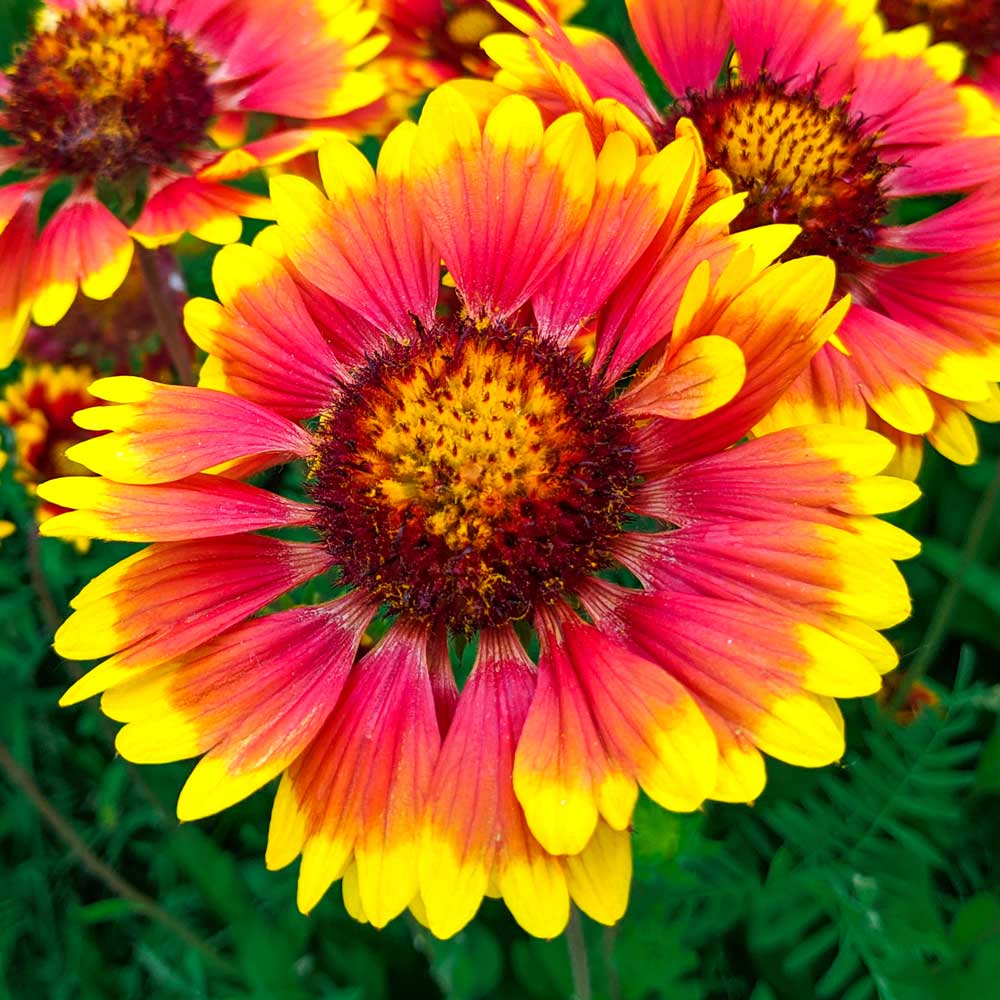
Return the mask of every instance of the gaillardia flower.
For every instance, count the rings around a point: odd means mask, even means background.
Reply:
[[[502,29],[504,21],[487,0],[372,0],[380,12],[378,27],[389,39],[387,47],[371,66],[385,75],[387,92],[374,106],[355,117],[362,130],[383,134],[400,121],[404,120],[427,92],[445,81],[468,76],[490,77],[496,68],[481,50],[481,41],[488,35]],[[546,8],[560,21],[568,19],[583,7],[583,0],[546,0]],[[515,6],[528,9],[523,0],[515,0]]]
[[[878,12],[890,29],[903,30],[919,25],[929,29],[935,41],[952,43],[960,48],[965,59],[966,75],[987,92],[1000,110],[1000,4],[995,0],[878,0]]]
[[[873,1],[833,0],[629,0],[628,10],[639,41],[674,100],[662,111],[648,95],[624,57],[608,39],[591,32],[563,28],[535,3],[538,21],[504,4],[497,4],[526,35],[500,34],[484,40],[484,49],[504,68],[496,79],[505,88],[524,91],[554,115],[576,107],[585,111],[597,137],[609,127],[626,128],[651,150],[668,142],[681,115],[693,122],[702,138],[709,166],[721,169],[748,198],[734,229],[770,222],[795,222],[803,230],[782,258],[827,253],[837,264],[837,288],[854,299],[843,324],[767,419],[766,428],[829,420],[884,429],[903,447],[901,466],[915,476],[923,437],[956,463],[971,463],[977,454],[976,434],[967,415],[1000,420],[1000,255],[995,251],[1000,237],[1000,121],[993,120],[981,93],[956,83],[962,58],[952,45],[927,47],[927,31],[886,32],[872,15]],[[920,222],[896,224],[908,198],[949,194],[964,197]]]
[[[41,364],[26,366],[17,380],[5,387],[0,395],[0,428],[9,428],[13,443],[14,476],[34,496],[40,483],[55,476],[86,474],[87,470],[66,455],[69,448],[93,435],[74,424],[73,415],[84,408],[92,408],[97,401],[87,390],[94,377],[90,369],[82,366]],[[36,517],[40,523],[66,510],[41,499],[36,509]]]
[[[125,279],[110,299],[100,300],[78,297],[62,319],[55,326],[43,327],[31,324],[19,351],[20,357],[29,364],[73,365],[86,367],[100,374],[141,374],[151,378],[170,380],[171,360],[157,331],[157,318],[151,304],[140,261],[134,258]],[[152,264],[159,270],[159,283],[179,315],[187,299],[183,276],[176,257],[169,249],[160,249],[152,255]]]
[[[0,175],[13,171],[14,182],[0,183],[0,368],[11,363],[31,316],[41,325],[53,325],[66,313],[79,288],[92,299],[112,296],[126,275],[133,251],[132,237],[149,248],[172,242],[188,231],[210,242],[227,243],[240,238],[242,216],[270,218],[268,200],[223,183],[316,146],[322,136],[300,128],[223,153],[211,137],[225,143],[232,126],[253,111],[312,121],[346,113],[375,100],[382,92],[381,76],[357,68],[385,45],[382,37],[369,35],[377,15],[358,0],[306,1],[296,5],[293,17],[283,6],[242,0],[48,0],[38,16],[38,28],[0,81],[0,126],[15,143],[0,148]],[[61,177],[72,181],[71,192],[39,231],[39,206],[47,190]]]
[[[308,912],[338,878],[350,913],[379,927],[408,907],[441,937],[471,920],[485,894],[498,895],[531,934],[553,936],[565,927],[571,898],[597,921],[614,922],[624,911],[630,878],[629,826],[639,787],[667,809],[695,810],[706,797],[748,802],[764,785],[763,753],[812,767],[842,754],[842,720],[833,697],[874,693],[895,655],[877,630],[908,614],[907,592],[892,558],[914,553],[912,540],[871,515],[910,502],[913,484],[879,475],[893,448],[873,432],[832,427],[784,430],[732,449],[836,327],[847,302],[828,308],[834,265],[818,256],[771,264],[798,232],[784,225],[727,233],[744,197],[721,195],[692,133],[642,157],[626,133],[611,133],[596,155],[581,114],[563,115],[544,129],[538,108],[515,94],[481,118],[447,87],[430,94],[419,123],[403,123],[387,137],[375,171],[357,149],[338,139],[319,153],[326,195],[297,176],[272,181],[277,223],[251,246],[224,247],[214,265],[220,303],[194,299],[185,310],[188,332],[209,355],[199,388],[164,386],[130,376],[97,381],[91,391],[111,404],[82,414],[82,425],[109,431],[71,451],[101,478],[54,480],[42,494],[75,510],[47,523],[45,531],[153,542],[84,587],[55,645],[68,658],[109,657],[66,692],[64,704],[104,691],[103,710],[126,724],[116,745],[128,760],[151,762],[202,756],[179,796],[178,815],[188,820],[224,809],[280,774],[266,863],[282,867],[301,854],[298,906]],[[294,459],[307,463],[310,503],[275,495],[236,477]],[[334,599],[252,616],[308,581]],[[475,648],[475,664],[459,693],[448,650],[457,642]],[[313,542],[258,531],[308,525]],[[365,630],[376,644],[358,657]]]

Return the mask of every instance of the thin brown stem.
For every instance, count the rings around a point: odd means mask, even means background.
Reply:
[[[40,542],[36,524],[32,525],[26,533],[26,545],[29,575],[46,626],[50,634],[54,634],[61,623],[62,617],[48,584],[41,562]]]
[[[194,356],[191,342],[183,331],[174,300],[158,262],[156,251],[137,245],[136,250],[149,300],[161,337],[169,355],[179,383],[185,385],[194,385],[196,381],[193,371]]]
[[[218,968],[232,975],[237,975],[236,969],[214,949],[203,941],[188,927],[161,907],[151,898],[139,890],[99,858],[82,839],[69,822],[43,794],[30,774],[16,762],[5,745],[0,741],[0,766],[14,785],[22,791],[81,866],[102,883],[115,895],[132,903],[136,909],[168,930],[196,950]]]
[[[49,586],[41,563],[40,542],[37,529],[33,527],[26,535],[29,575],[49,634],[54,635],[63,619]],[[127,762],[126,766],[132,779],[143,796],[153,808],[161,822],[166,823],[171,817],[170,811],[162,800],[154,791],[133,763]],[[102,733],[109,745],[114,749],[115,741],[115,732],[104,715],[98,712]],[[83,675],[78,664],[59,658],[74,681]]]
[[[619,932],[620,924],[603,928],[602,939],[603,957],[608,989],[609,1000],[623,1000],[624,995],[621,980],[615,958],[615,946]]]
[[[967,573],[975,560],[993,514],[1000,500],[1000,461],[998,459],[993,477],[982,496],[970,522],[965,542],[960,553],[958,564],[936,606],[917,655],[903,677],[899,687],[889,705],[889,712],[897,711],[904,702],[914,682],[920,678],[929,670],[949,632],[952,616],[964,586]]]
[[[589,964],[581,918],[578,910],[573,905],[565,934],[572,976],[574,1000],[592,1000],[592,993]]]

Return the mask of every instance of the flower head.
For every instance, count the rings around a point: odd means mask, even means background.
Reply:
[[[270,217],[267,200],[223,183],[316,146],[323,134],[299,127],[257,142],[241,144],[242,122],[253,111],[291,117],[302,123],[344,114],[371,103],[382,93],[381,76],[356,68],[379,51],[385,40],[370,34],[376,15],[354,0],[332,3],[305,2],[289,18],[279,7],[242,0],[49,0],[38,16],[37,28],[1,81],[0,124],[15,142],[0,149],[0,175],[14,167],[18,180],[0,187],[0,367],[14,357],[29,320],[51,326],[65,314],[80,288],[89,298],[108,299],[127,274],[135,239],[150,248],[172,242],[188,231],[211,242],[228,243],[240,238],[240,216]],[[71,180],[71,193],[37,233],[41,198],[59,177]]]
[[[481,50],[481,40],[502,28],[504,20],[487,0],[378,0],[380,12],[378,25],[389,40],[387,47],[371,66],[385,75],[387,91],[377,103],[352,117],[355,131],[383,135],[397,123],[406,119],[427,92],[446,81],[469,76],[488,77],[497,69]],[[566,20],[582,8],[583,0],[545,0],[546,9],[560,21]],[[523,0],[514,0],[515,7],[528,9]]]
[[[67,364],[88,368],[100,374],[142,374],[150,378],[170,380],[170,358],[157,333],[157,320],[151,307],[139,260],[134,259],[123,283],[109,300],[76,299],[64,317],[52,327],[30,325],[19,353],[26,362],[36,365],[46,363],[56,366]],[[156,252],[155,264],[179,314],[187,298],[181,270],[174,255],[165,249]]]
[[[72,450],[99,478],[53,480],[42,493],[72,509],[44,530],[154,543],[87,584],[55,641],[62,656],[107,659],[66,692],[65,704],[102,692],[105,712],[126,723],[116,745],[128,760],[154,762],[203,755],[180,795],[179,816],[191,820],[229,806],[280,774],[266,854],[272,868],[302,857],[297,901],[306,912],[340,879],[349,912],[380,927],[407,907],[442,937],[461,929],[488,893],[500,896],[530,933],[552,937],[566,925],[570,900],[606,924],[622,916],[630,882],[629,823],[640,786],[663,807],[692,811],[707,797],[748,802],[764,786],[763,752],[809,767],[834,761],[843,751],[842,721],[833,697],[873,693],[896,658],[876,630],[906,617],[909,598],[892,558],[914,553],[913,540],[871,516],[911,500],[913,484],[877,475],[893,448],[872,432],[827,426],[786,430],[734,448],[837,326],[847,301],[828,307],[835,276],[829,259],[809,256],[774,264],[798,231],[784,224],[728,233],[744,199],[719,192],[691,130],[653,155],[640,155],[626,132],[612,132],[596,154],[581,114],[563,115],[546,127],[528,99],[512,95],[481,119],[455,90],[432,92],[418,124],[401,124],[385,141],[376,170],[343,139],[319,152],[325,193],[297,176],[272,181],[277,227],[217,255],[213,277],[221,302],[194,299],[185,309],[189,333],[209,355],[199,388],[163,386],[132,377],[100,380],[91,391],[111,404],[85,413],[83,423],[109,432]],[[307,463],[309,503],[293,501],[237,479],[293,459]],[[331,600],[252,616],[306,581],[335,589]],[[473,669],[459,692],[448,651],[459,643],[472,650]],[[314,543],[256,532],[306,524]],[[359,658],[359,640],[376,617],[378,642]]]
[[[902,31],[921,24],[930,30],[935,41],[951,43],[961,48],[966,60],[966,70],[970,77],[977,80],[984,76],[1000,75],[1000,5],[994,0],[967,0],[960,2],[948,0],[879,0],[877,10],[890,29]]]
[[[43,364],[26,366],[18,380],[6,386],[0,399],[0,425],[9,428],[13,438],[16,478],[34,495],[40,483],[55,476],[86,475],[88,471],[66,455],[69,448],[92,435],[74,423],[74,414],[97,403],[88,390],[94,374],[90,369],[80,366]],[[36,515],[39,523],[65,512],[65,508],[42,500],[37,506]]]
[[[896,671],[886,679],[886,683],[878,693],[876,700],[883,709],[890,710],[895,723],[904,726],[912,725],[926,711],[941,711],[941,698],[938,692],[929,684],[920,678],[911,679],[906,672]],[[905,692],[899,696],[905,684]]]
[[[649,97],[624,57],[607,38],[579,29],[564,29],[535,3],[537,19],[503,8],[525,35],[499,34],[485,40],[484,49],[503,67],[496,82],[528,94],[554,114],[580,108],[598,139],[610,128],[625,128],[651,150],[670,140],[680,120],[691,121],[700,133],[709,167],[719,169],[747,199],[734,229],[775,221],[798,224],[802,231],[782,257],[826,253],[837,263],[837,289],[852,293],[853,303],[836,337],[824,347],[761,426],[771,429],[824,419],[879,429],[899,443],[908,474],[916,475],[923,435],[947,457],[964,464],[976,460],[976,435],[967,414],[989,420],[1000,419],[1000,374],[998,229],[1000,120],[992,118],[979,91],[958,83],[962,60],[953,45],[929,45],[926,31],[886,32],[867,6],[831,0],[718,0],[693,6],[680,0],[632,0],[627,4],[636,35],[674,100],[663,110]],[[946,194],[964,197],[921,222],[898,224],[909,198]]]

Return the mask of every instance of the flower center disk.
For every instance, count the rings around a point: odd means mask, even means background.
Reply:
[[[115,180],[134,170],[173,163],[182,151],[201,141],[214,107],[205,61],[164,19],[126,5],[109,8],[95,5],[81,11],[63,13],[54,29],[37,33],[28,43],[9,74],[6,114],[8,131],[25,147],[25,161],[37,168],[95,179]]]
[[[506,22],[488,3],[478,1],[454,7],[433,37],[433,47],[437,56],[451,63],[460,70],[486,64],[486,58],[480,46],[483,39],[492,33],[504,30]]]
[[[842,273],[854,270],[874,249],[878,221],[887,209],[883,181],[893,167],[880,161],[872,137],[861,133],[859,117],[850,115],[845,103],[824,107],[815,89],[789,90],[765,73],[754,81],[732,83],[714,92],[691,95],[685,99],[680,112],[691,118],[701,134],[710,166],[727,172],[737,192],[747,192],[745,208],[734,224],[734,231],[772,223],[797,223],[803,230],[784,258],[818,254],[831,256]]]
[[[608,545],[621,528],[635,476],[629,423],[591,378],[589,368],[560,349],[538,340],[530,330],[479,330],[464,321],[443,321],[408,344],[394,344],[361,371],[320,419],[317,454],[312,464],[312,493],[321,510],[320,528],[329,549],[342,566],[345,582],[368,589],[394,612],[466,633],[526,617],[537,603],[550,601],[611,562]]]

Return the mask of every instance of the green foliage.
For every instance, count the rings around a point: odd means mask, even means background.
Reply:
[[[971,942],[1000,929],[989,921],[991,895],[975,895],[993,882],[989,845],[972,818],[983,805],[975,762],[980,751],[983,716],[995,715],[994,695],[976,687],[953,694],[938,712],[924,712],[911,728],[896,726],[870,705],[851,722],[861,735],[839,769],[813,773],[773,767],[770,786],[755,808],[715,806],[701,818],[669,817],[648,806],[640,809],[636,821],[636,886],[629,916],[618,932],[614,961],[624,986],[619,995],[632,998],[746,996],[899,1000],[944,995],[972,996],[984,970],[963,962]],[[978,900],[975,912],[965,915],[964,899]]]
[[[826,772],[809,796],[776,802],[761,815],[758,829],[746,829],[749,842],[767,865],[767,876],[750,914],[751,948],[763,956],[771,955],[791,981],[821,1000],[840,997],[892,1000],[918,996],[935,964],[949,954],[943,922],[949,910],[936,895],[935,878],[946,879],[954,890],[979,873],[957,869],[953,846],[966,840],[961,803],[974,782],[973,763],[981,745],[974,734],[977,714],[967,695],[950,698],[943,718],[926,712],[911,729],[883,725],[872,710],[868,712],[871,727],[863,732],[863,746],[846,760],[843,772]],[[965,844],[964,868],[970,867],[976,844]]]
[[[26,3],[22,0],[0,0],[0,64],[6,65],[20,40],[24,38],[27,33],[31,12],[38,6],[37,2]]]

